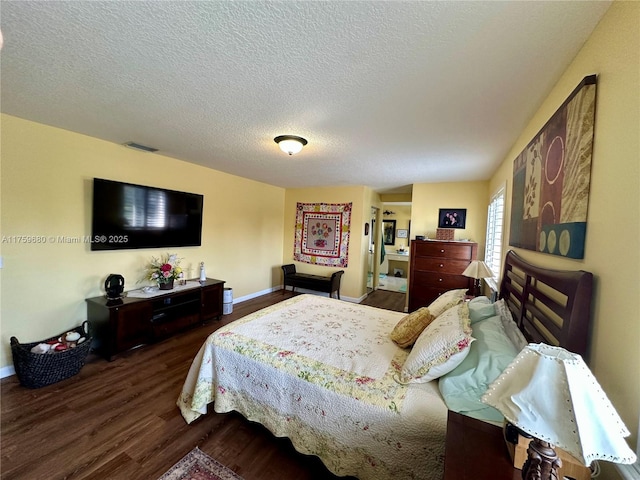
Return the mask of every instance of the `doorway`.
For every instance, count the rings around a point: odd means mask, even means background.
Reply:
[[[406,294],[408,285],[409,267],[409,250],[412,202],[382,202],[382,222],[386,227],[384,238],[384,257],[381,262],[378,277],[378,289]]]
[[[367,295],[368,294],[377,288],[378,281],[376,277],[378,269],[376,266],[376,240],[377,224],[376,219],[379,213],[379,208],[371,206],[370,215],[370,222],[368,246],[368,264],[366,286]]]

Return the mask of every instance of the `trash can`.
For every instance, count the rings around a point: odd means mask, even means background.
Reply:
[[[231,314],[233,310],[233,289],[231,288],[224,288],[223,295],[223,314],[226,315]]]

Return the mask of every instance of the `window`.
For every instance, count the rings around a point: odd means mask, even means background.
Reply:
[[[497,281],[501,273],[502,244],[504,217],[505,184],[504,183],[492,197],[488,209],[487,230],[486,239],[485,262],[494,274],[494,279]],[[492,285],[492,287],[497,287],[497,285]]]

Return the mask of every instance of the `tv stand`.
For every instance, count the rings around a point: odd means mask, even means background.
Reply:
[[[196,287],[183,290],[169,291],[163,294],[149,298],[137,298],[125,296],[115,300],[110,300],[103,296],[86,299],[87,305],[87,317],[93,331],[96,349],[111,361],[115,355],[140,345],[152,343],[163,339],[192,326],[213,319],[219,319],[222,313],[224,280],[208,279]]]

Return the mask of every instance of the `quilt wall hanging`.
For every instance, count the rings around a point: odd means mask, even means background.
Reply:
[[[595,118],[596,74],[584,78],[575,90],[515,160],[514,164],[510,235],[510,245],[517,247],[565,257],[579,259],[584,258],[584,252]]]
[[[352,203],[340,204],[310,203],[297,203],[294,255],[294,260],[306,263],[336,267],[347,267],[350,226]]]

